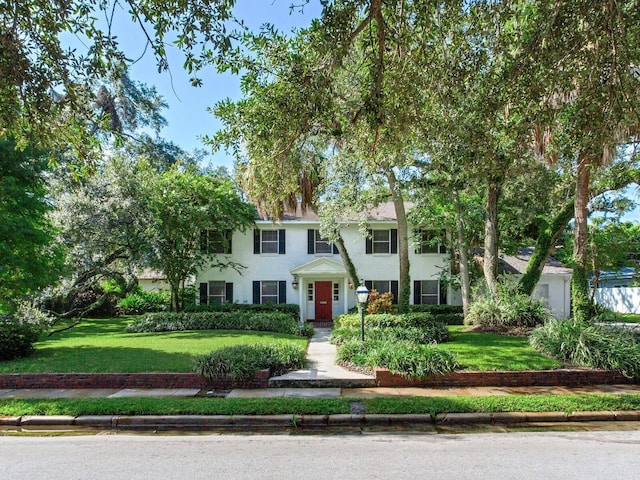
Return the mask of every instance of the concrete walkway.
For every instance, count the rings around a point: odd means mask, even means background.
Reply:
[[[313,336],[310,341],[307,352],[308,368],[291,372],[281,376],[273,377],[269,380],[271,385],[283,387],[290,386],[325,386],[330,387],[332,382],[334,387],[349,384],[355,386],[374,386],[374,378],[371,376],[347,370],[335,364],[337,349],[335,345],[329,343],[331,328],[316,328]]]

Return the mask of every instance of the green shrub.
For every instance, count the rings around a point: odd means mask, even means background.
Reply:
[[[428,313],[410,313],[406,314],[383,314],[365,315],[365,328],[374,328],[405,327],[430,328],[436,321],[434,316]],[[334,327],[360,328],[360,314],[345,314],[334,319]]]
[[[170,298],[170,292],[166,291],[147,291],[138,289],[118,302],[118,306],[125,315],[136,315],[153,312],[163,312],[169,310]]]
[[[187,312],[175,313],[171,312],[151,313],[143,315],[127,326],[127,331],[136,333],[141,332],[154,332],[192,330],[232,330],[265,331],[298,335],[314,332],[307,327],[301,330],[297,321],[288,314],[284,313],[261,313],[249,314],[239,311],[233,312]]]
[[[407,341],[418,344],[441,343],[448,341],[449,335],[446,324],[435,322],[427,327],[373,327],[365,329],[365,335],[366,339],[377,340]],[[360,328],[343,327],[334,328],[331,334],[331,342],[337,344],[342,344],[348,341],[359,339],[361,334]]]
[[[463,307],[458,305],[436,304],[438,305],[424,304],[418,305],[410,305],[410,311],[416,313],[430,313],[436,316],[447,314],[463,314]]]
[[[305,347],[290,343],[279,343],[277,344],[263,344],[239,345],[225,348],[197,357],[195,371],[211,380],[216,379],[251,380],[257,371],[269,368],[271,376],[280,375],[292,370],[303,368],[305,364]]]
[[[564,320],[551,319],[543,326],[536,328],[530,336],[530,345],[540,352],[548,355],[566,363],[586,367],[620,371],[624,376],[640,378],[640,343],[637,336],[632,334],[628,331],[618,328]]]
[[[551,318],[551,314],[540,299],[535,299],[525,294],[512,293],[501,293],[498,300],[489,295],[476,300],[470,305],[468,314],[463,323],[473,325],[481,325],[489,327],[533,327],[541,325],[547,320]]]
[[[23,323],[14,317],[9,315],[0,315],[0,361],[9,360],[29,356],[34,350],[33,344],[37,341],[43,329],[38,325],[30,323]]]
[[[416,344],[405,341],[367,341],[363,342],[356,340],[347,342],[338,348],[337,363],[349,367],[357,367],[369,370],[379,367],[388,368],[391,372],[409,377],[421,377],[429,375],[446,373],[456,370],[459,366],[453,354],[433,344]]]
[[[299,306],[296,304],[274,304],[270,303],[264,304],[250,304],[228,303],[222,304],[190,305],[185,308],[185,312],[234,312],[257,313],[271,313],[275,312],[286,313],[297,319],[299,318]]]

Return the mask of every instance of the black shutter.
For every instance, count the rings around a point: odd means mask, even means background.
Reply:
[[[233,231],[229,230],[227,230],[225,235],[226,241],[225,249],[225,253],[230,254],[232,254],[232,243]]]
[[[439,282],[439,303],[442,304],[447,304],[447,289],[445,284]]]
[[[337,246],[334,242],[332,245],[332,253],[335,254],[339,254],[339,251]]]
[[[367,235],[365,239],[366,243],[366,254],[372,254],[373,247],[372,236],[372,232],[369,228],[367,231]]]
[[[443,230],[441,232],[441,237],[439,247],[439,253],[441,254],[445,254],[446,252],[446,247],[445,243],[446,237],[446,232],[447,231]]]
[[[414,230],[413,233],[415,245],[415,248],[414,253],[417,254],[421,254],[421,247],[422,241],[421,230]]]
[[[258,229],[254,229],[254,254],[260,254],[261,252],[261,247],[260,249],[261,243],[261,239],[260,230]]]
[[[199,299],[200,305],[207,305],[208,301],[208,284],[203,282],[199,284]]]
[[[228,303],[233,303],[233,283],[226,283],[225,286],[225,302]]]
[[[366,288],[370,291],[374,290],[373,289],[373,281],[366,281],[366,279],[364,283]]]
[[[280,303],[284,304],[287,302],[286,297],[286,281],[279,281],[278,284],[278,303]]]
[[[284,254],[286,253],[285,248],[285,230],[281,228],[278,232],[278,242],[279,240],[278,253],[280,254]]]
[[[391,249],[390,253],[394,254],[398,253],[398,230],[396,229],[391,229],[391,240],[390,249]]]
[[[311,229],[308,229],[308,254],[315,254],[315,230]]]
[[[391,292],[393,295],[393,299],[392,303],[394,304],[398,304],[398,297],[399,283],[397,280],[393,280],[391,281],[390,282]]]
[[[201,230],[200,235],[200,251],[203,253],[207,253],[207,230]]]
[[[253,304],[259,304],[260,302],[260,281],[253,281]]]
[[[415,279],[414,284],[414,299],[413,303],[414,305],[418,305],[422,303],[421,300],[421,281]]]
[[[439,246],[439,253],[442,254],[446,254],[446,248],[445,244],[442,244],[442,242]]]

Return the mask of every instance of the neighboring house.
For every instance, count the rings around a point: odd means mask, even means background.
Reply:
[[[330,320],[356,306],[355,288],[334,245],[323,239],[318,232],[320,223],[316,214],[308,210],[304,215],[299,211],[294,214],[287,214],[282,221],[275,223],[268,220],[258,220],[253,230],[229,233],[203,232],[203,248],[246,267],[241,273],[231,269],[204,268],[196,277],[200,303],[224,302],[249,303],[294,303],[300,306],[301,320]],[[399,268],[397,226],[393,204],[380,205],[369,217],[370,235],[366,238],[361,235],[356,221],[344,225],[341,232],[346,247],[359,275],[370,290],[375,289],[379,292],[393,292],[395,302],[398,298]],[[411,243],[410,254],[412,288],[411,303],[416,304],[451,304],[452,292],[439,282],[443,269],[449,269],[449,258],[443,246],[429,244],[434,232],[420,231]]]
[[[601,272],[594,297],[595,303],[598,305],[619,313],[640,313],[640,286],[636,286],[640,280],[640,274],[633,268],[629,267],[625,267],[616,272]]]
[[[572,273],[572,269],[568,267],[561,262],[552,257],[548,257],[539,281],[533,294],[533,297],[542,299],[545,304],[557,318],[569,318],[571,314],[570,301],[570,289]],[[533,252],[533,248],[523,248],[515,255],[500,255],[499,266],[500,273],[521,275],[525,272],[527,264]]]
[[[160,271],[149,268],[145,268],[139,272],[138,277],[138,284],[142,289],[146,291],[169,290],[170,287],[163,273]]]

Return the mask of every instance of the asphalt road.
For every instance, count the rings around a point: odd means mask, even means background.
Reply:
[[[41,437],[9,436],[0,437],[0,479],[254,479],[437,479],[457,480],[474,479],[572,479],[640,479],[640,431],[587,432],[504,433],[444,435],[440,434],[390,434],[309,436],[299,435],[200,435],[196,436],[112,435]]]

